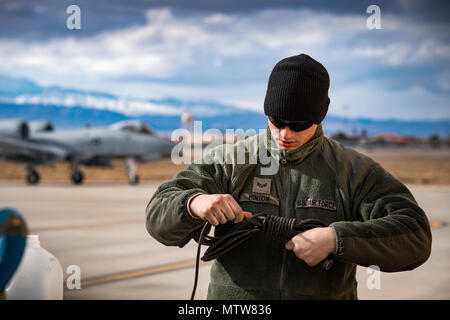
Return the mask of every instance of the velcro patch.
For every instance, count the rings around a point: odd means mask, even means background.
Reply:
[[[335,201],[331,200],[313,199],[302,199],[296,201],[296,208],[310,208],[312,207],[325,209],[329,210],[336,211],[336,205]]]
[[[270,195],[263,194],[247,193],[242,193],[239,199],[239,202],[248,202],[265,203],[272,204],[276,206],[279,206],[279,200],[276,198]]]
[[[271,184],[272,180],[270,179],[261,178],[255,177],[253,181],[253,185],[252,190],[253,193],[257,193],[270,194]]]

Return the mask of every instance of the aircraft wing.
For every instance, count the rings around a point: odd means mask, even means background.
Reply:
[[[27,140],[8,137],[4,136],[0,136],[0,156],[7,158],[15,159],[27,159],[39,161],[61,161],[66,159],[69,151],[59,146],[52,145],[47,143],[38,142],[31,140]]]

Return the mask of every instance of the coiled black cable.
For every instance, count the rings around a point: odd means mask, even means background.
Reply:
[[[298,234],[313,228],[328,226],[321,221],[316,219],[306,219],[299,222],[294,218],[281,217],[263,214],[255,214],[250,219],[234,225],[229,232],[224,232],[222,235],[210,236],[208,234],[211,228],[211,224],[206,222],[202,229],[195,231],[193,237],[198,244],[197,251],[195,276],[193,289],[190,300],[194,299],[198,281],[199,266],[201,245],[205,245],[209,247],[201,258],[202,261],[210,261],[227,252],[233,249],[251,237],[256,233],[262,232],[267,235],[274,237],[287,242]],[[333,256],[331,253],[322,263],[322,267],[326,270],[332,269],[333,261]]]

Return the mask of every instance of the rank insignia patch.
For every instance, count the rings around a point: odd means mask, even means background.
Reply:
[[[255,177],[253,181],[253,183],[252,192],[255,193],[270,194],[271,184],[272,180],[271,179],[267,179]]]

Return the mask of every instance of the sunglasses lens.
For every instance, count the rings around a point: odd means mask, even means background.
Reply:
[[[269,117],[270,120],[273,125],[279,129],[283,128],[282,127],[286,126],[285,122],[282,120],[277,118]]]
[[[312,123],[310,122],[307,123],[291,124],[290,123],[289,128],[292,130],[298,132],[303,131],[311,127],[312,125]]]
[[[284,121],[284,120],[272,117],[269,117],[269,119],[273,125],[279,129],[281,129],[285,127],[289,127],[290,130],[298,132],[305,130],[311,127],[312,126],[312,122],[303,122],[305,121],[293,122],[295,121],[290,122]]]

